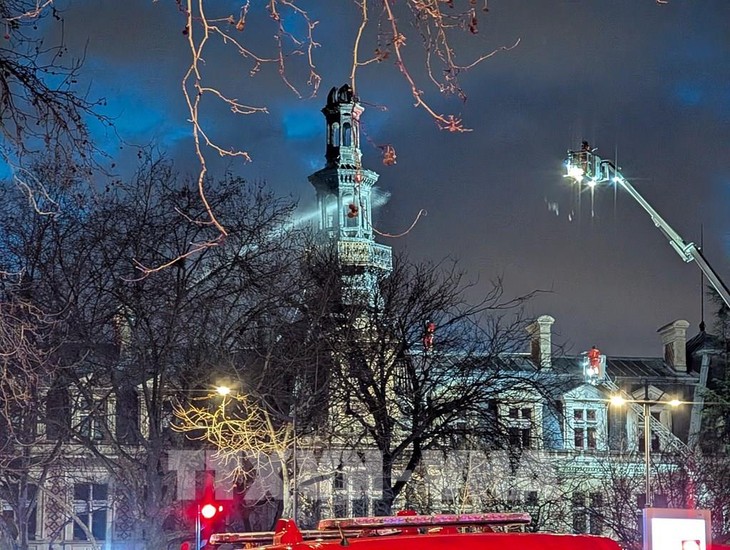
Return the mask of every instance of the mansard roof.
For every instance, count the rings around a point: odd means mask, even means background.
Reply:
[[[713,352],[724,351],[725,347],[726,347],[720,338],[705,331],[706,330],[701,330],[698,334],[688,340],[686,346],[688,358],[697,353],[704,351],[709,351]]]
[[[661,358],[657,357],[610,357],[606,358],[608,374],[613,378],[672,379],[694,379],[693,375],[680,374]],[[537,362],[527,353],[516,353],[514,354],[501,354],[497,357],[489,356],[480,358],[476,356],[470,359],[486,361],[498,369],[513,372],[535,373],[541,370]],[[580,366],[582,355],[552,357],[550,369],[541,369],[546,373],[553,373],[559,375],[574,375],[582,378]]]
[[[624,378],[668,378],[687,377],[679,374],[661,358],[613,357],[607,357],[607,372],[611,377]]]

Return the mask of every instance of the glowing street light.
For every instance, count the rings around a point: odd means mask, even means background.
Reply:
[[[216,391],[219,395],[224,396],[230,395],[231,391],[232,391],[230,387],[226,386],[218,386],[217,388],[216,386]]]
[[[626,401],[622,396],[618,395],[613,395],[610,399],[611,404],[614,405],[619,406],[623,406],[626,402]]]

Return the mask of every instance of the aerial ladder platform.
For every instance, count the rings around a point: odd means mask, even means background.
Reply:
[[[608,182],[617,185],[629,193],[649,215],[656,227],[662,232],[678,255],[687,263],[694,261],[727,306],[730,307],[730,291],[708,262],[697,245],[692,242],[686,242],[659,214],[644,198],[623,175],[620,170],[613,162],[600,158],[585,140],[580,151],[568,151],[568,157],[565,162],[566,170],[565,177],[581,185],[585,184],[591,189],[599,184]]]

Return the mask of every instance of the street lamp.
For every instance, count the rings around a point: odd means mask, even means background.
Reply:
[[[216,393],[222,397],[220,407],[220,409],[223,419],[225,419],[226,397],[232,393],[232,389],[228,386],[224,385],[216,386]]]
[[[651,413],[650,406],[658,404],[667,404],[674,408],[682,404],[680,400],[675,398],[669,401],[659,401],[649,400],[648,389],[648,383],[645,386],[645,399],[641,400],[628,400],[620,395],[615,395],[610,398],[610,404],[618,406],[622,406],[627,403],[634,403],[643,405],[644,427],[644,450],[645,472],[645,493],[646,497],[645,502],[645,507],[651,507],[653,503],[651,488]]]

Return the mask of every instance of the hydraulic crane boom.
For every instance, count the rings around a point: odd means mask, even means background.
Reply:
[[[579,183],[585,183],[590,187],[605,182],[612,182],[619,185],[631,195],[649,215],[655,225],[666,237],[673,248],[686,263],[694,260],[728,307],[730,307],[730,292],[702,254],[698,246],[691,242],[687,243],[681,237],[654,209],[625,178],[617,167],[610,161],[602,159],[584,142],[582,151],[569,151],[567,159],[565,163],[567,172],[565,176]]]

